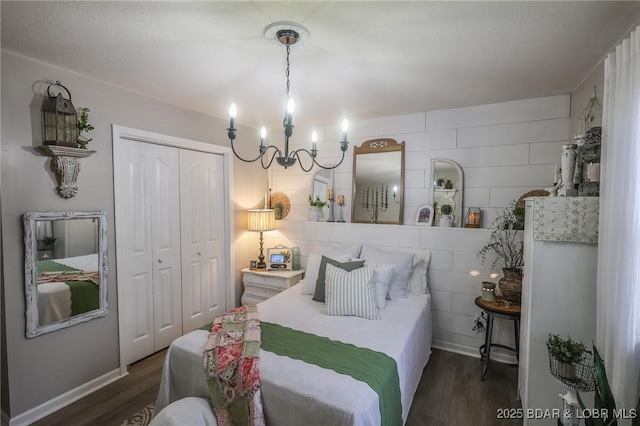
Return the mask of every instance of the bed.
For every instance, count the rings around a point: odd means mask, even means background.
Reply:
[[[98,254],[91,254],[82,256],[49,260],[42,260],[37,262],[38,278],[38,308],[39,324],[46,324],[94,310],[99,308]]]
[[[401,300],[387,300],[385,308],[379,310],[379,321],[353,316],[338,316],[324,315],[325,304],[311,299],[302,282],[257,305],[261,321],[272,323],[387,354],[396,361],[399,380],[402,410],[402,422],[406,420],[417,386],[431,351],[431,298],[429,294],[409,294]],[[378,394],[365,383],[334,371],[260,349],[260,379],[266,423],[279,426],[299,425],[302,418],[309,425],[372,425],[381,423]],[[209,394],[203,371],[203,353],[209,334],[207,330],[196,330],[175,340],[166,355],[156,407],[156,414],[177,400],[193,397],[208,398]],[[183,404],[181,408],[175,408],[170,418],[180,418],[179,410],[193,410],[193,404]],[[194,414],[184,412],[185,416]]]

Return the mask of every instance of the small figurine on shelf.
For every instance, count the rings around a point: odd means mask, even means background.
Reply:
[[[79,148],[83,149],[87,149],[87,145],[92,139],[88,138],[82,134],[83,132],[87,133],[95,129],[89,122],[89,108],[79,108],[80,113],[78,117],[77,124],[78,134],[77,141]]]

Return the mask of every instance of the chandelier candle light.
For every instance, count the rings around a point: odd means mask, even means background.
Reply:
[[[267,39],[273,38],[286,47],[286,96],[287,106],[283,121],[284,133],[284,151],[274,145],[265,145],[267,130],[263,126],[260,133],[261,137],[258,156],[252,159],[244,159],[235,151],[234,142],[237,132],[235,125],[237,110],[235,103],[229,107],[230,125],[227,130],[233,153],[239,159],[245,162],[253,162],[260,160],[262,168],[268,169],[275,159],[279,165],[285,168],[291,167],[298,161],[302,170],[308,172],[313,168],[314,164],[323,169],[332,169],[337,167],[343,162],[348,145],[347,135],[348,123],[345,118],[342,123],[342,138],[340,145],[342,157],[338,163],[332,166],[323,166],[316,161],[317,151],[317,134],[314,130],[311,135],[312,146],[310,151],[303,148],[290,152],[289,145],[289,140],[293,133],[293,113],[295,109],[295,104],[289,93],[290,89],[290,47],[302,39],[308,39],[310,35],[307,29],[298,24],[290,22],[275,22],[266,27],[264,33]],[[301,153],[306,153],[311,160],[310,166],[306,169],[300,158]],[[272,154],[268,154],[271,148]]]

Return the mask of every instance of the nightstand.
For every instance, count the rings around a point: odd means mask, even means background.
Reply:
[[[265,300],[296,284],[301,280],[304,270],[292,271],[274,271],[254,270],[247,268],[242,269],[243,275],[244,292],[241,299],[241,304],[255,304]]]

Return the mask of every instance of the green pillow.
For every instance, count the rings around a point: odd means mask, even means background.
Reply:
[[[325,287],[326,265],[330,264],[349,272],[364,266],[364,260],[345,262],[341,263],[333,259],[323,256],[322,256],[315,288],[315,292],[312,300],[321,302],[325,302]]]

